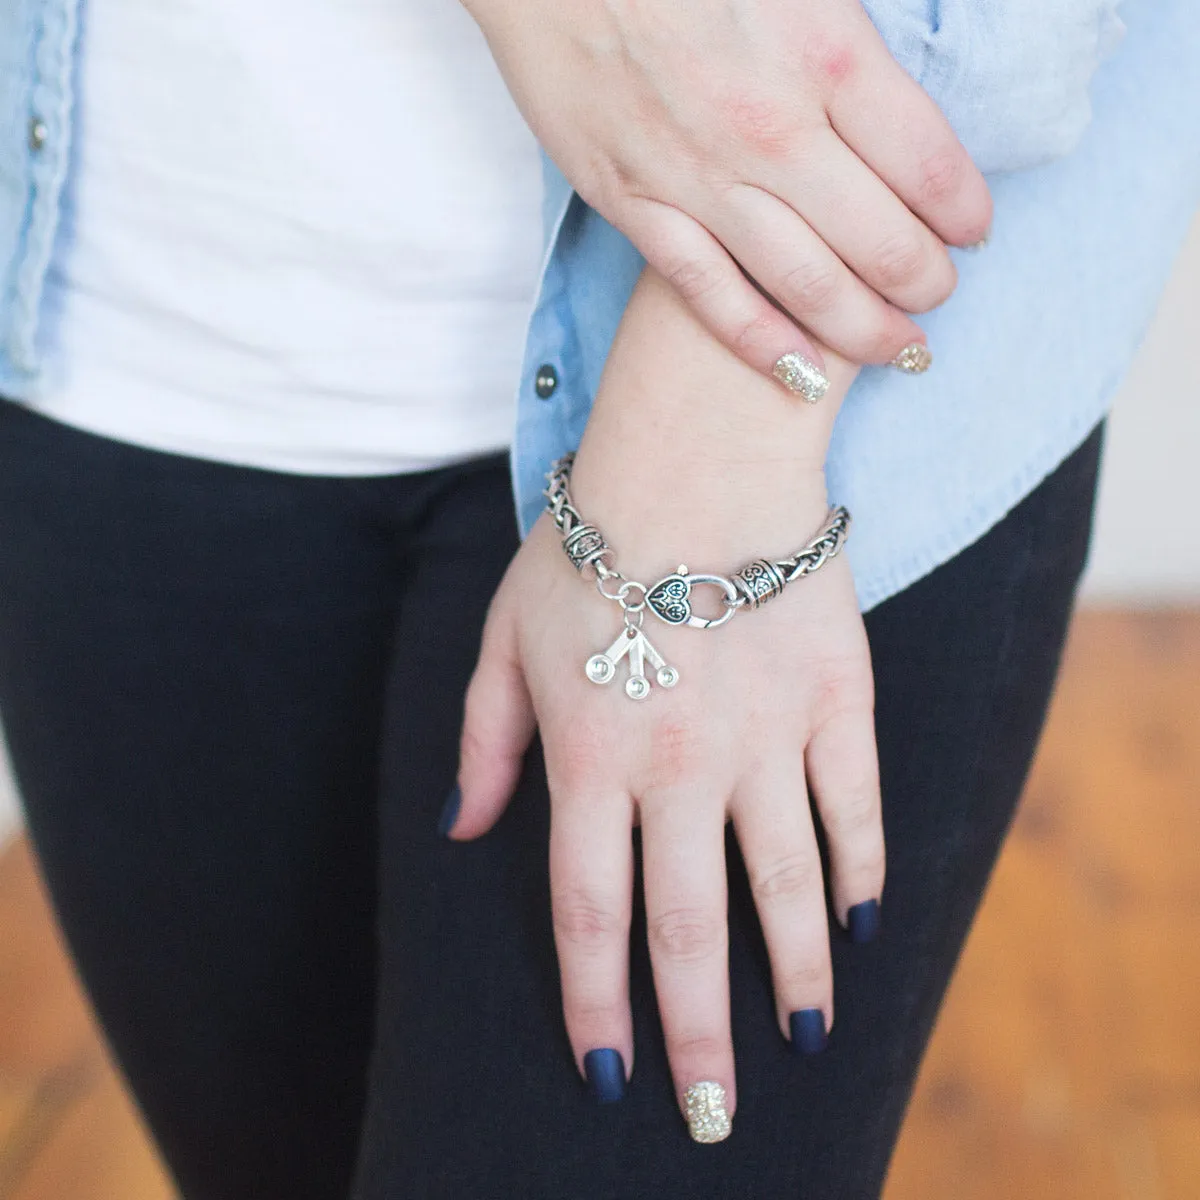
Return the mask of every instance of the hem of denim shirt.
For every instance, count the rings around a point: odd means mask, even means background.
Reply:
[[[520,448],[524,428],[529,422],[527,408],[522,402],[532,359],[530,341],[533,325],[542,304],[546,279],[556,251],[561,232],[575,194],[572,188],[554,218],[549,232],[529,314],[525,323],[524,352],[518,381],[512,435],[509,451],[509,474],[513,501],[520,540],[524,540],[528,535],[522,503]]]
[[[1023,462],[1019,469],[940,536],[910,552],[907,557],[884,570],[855,581],[860,610],[864,614],[945,564],[979,539],[998,523],[1076,450],[1111,409],[1116,386],[1099,396],[1098,402],[1073,415],[1054,435],[1043,442],[1038,453]]]
[[[43,369],[33,372],[24,371],[13,364],[7,350],[0,352],[0,397],[13,401],[28,404],[37,399],[44,374]]]

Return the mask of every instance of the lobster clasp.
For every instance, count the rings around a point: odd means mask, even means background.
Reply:
[[[730,620],[739,606],[739,594],[731,580],[722,576],[710,574],[689,574],[685,565],[681,564],[677,572],[663,578],[651,587],[645,596],[645,603],[658,618],[671,625],[685,625],[700,629],[715,628]],[[695,586],[711,585],[722,591],[726,610],[719,616],[708,619],[693,613],[690,594]]]

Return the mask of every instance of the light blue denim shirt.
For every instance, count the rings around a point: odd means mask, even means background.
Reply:
[[[1200,0],[1124,0],[1117,18],[1115,0],[866,0],[867,10],[900,63],[936,100],[991,183],[996,210],[992,244],[981,254],[959,256],[960,286],[946,306],[922,319],[937,363],[918,379],[869,368],[855,381],[836,422],[827,468],[830,499],[848,506],[856,519],[847,549],[863,611],[905,587],[979,537],[1073,449],[1105,412],[1140,342],[1200,194]],[[36,396],[54,340],[42,296],[71,155],[74,59],[81,0],[0,0],[0,392],[19,399]],[[582,203],[552,164],[546,163],[544,212],[547,251],[526,345],[511,459],[518,518],[524,534],[538,516],[547,464],[579,442],[612,338],[643,263],[631,244]],[[559,383],[543,398],[534,383],[543,365],[552,365]]]

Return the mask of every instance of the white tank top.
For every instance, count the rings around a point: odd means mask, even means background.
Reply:
[[[454,0],[88,0],[83,36],[77,155],[47,296],[55,329],[50,389],[33,405],[53,418],[136,444],[206,458],[301,473],[370,474],[421,469],[508,446],[523,339],[541,260],[541,174],[535,141],[514,107],[475,24]]]

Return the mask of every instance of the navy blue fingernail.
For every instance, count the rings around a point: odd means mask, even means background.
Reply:
[[[878,900],[873,899],[853,906],[847,912],[847,926],[850,940],[858,945],[872,941],[879,933],[881,925],[880,906]]]
[[[584,1056],[584,1066],[589,1090],[593,1098],[600,1103],[609,1103],[621,1100],[625,1095],[625,1075],[622,1055],[614,1049],[592,1049]]]
[[[449,794],[443,806],[439,820],[438,827],[439,832],[443,837],[448,836],[456,821],[461,807],[462,795],[460,787],[456,784]]]
[[[806,1056],[816,1054],[825,1049],[827,1038],[824,1015],[821,1009],[810,1008],[791,1013],[789,1019],[793,1050]]]

